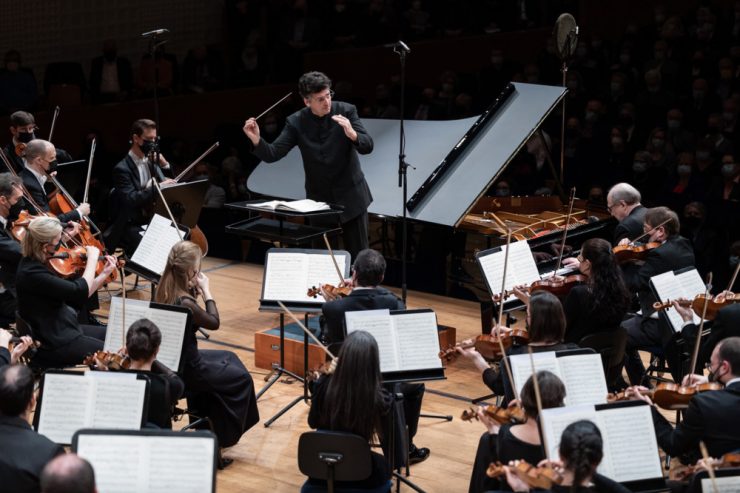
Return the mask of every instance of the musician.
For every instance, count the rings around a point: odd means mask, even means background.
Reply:
[[[44,367],[63,367],[81,363],[87,355],[102,349],[105,336],[105,327],[79,324],[76,313],[69,303],[80,304],[98,290],[116,267],[116,259],[110,256],[101,257],[98,249],[92,246],[86,246],[86,265],[81,277],[72,280],[64,279],[51,270],[48,261],[58,250],[62,241],[62,226],[57,218],[43,216],[32,220],[22,243],[22,258],[19,264],[16,279],[19,315],[32,327],[41,346],[33,361],[36,365]],[[95,275],[99,259],[104,265],[99,275]]]
[[[10,115],[10,131],[12,138],[11,142],[3,150],[13,166],[16,173],[20,173],[24,169],[23,153],[22,148],[16,147],[22,144],[26,145],[31,141],[36,139],[35,130],[39,130],[36,125],[34,115],[25,111],[17,111]],[[56,154],[55,159],[61,162],[67,162],[72,160],[71,156],[65,151],[61,149],[55,149]],[[20,155],[17,151],[17,149],[21,151]]]
[[[406,309],[403,301],[387,290],[379,286],[384,277],[386,265],[385,259],[378,251],[366,249],[359,252],[353,265],[351,285],[353,289],[347,297],[334,299],[322,289],[322,294],[327,301],[322,307],[323,318],[325,323],[325,336],[333,350],[344,341],[346,331],[345,326],[345,313],[350,311],[373,310],[380,309],[399,310]],[[415,384],[403,383],[399,389],[404,396],[404,414],[409,431],[410,463],[414,464],[427,459],[431,451],[425,447],[419,448],[412,443],[418,428],[418,422],[425,388],[424,384]]]
[[[0,225],[3,225],[0,229],[0,316],[10,320],[14,319],[17,308],[17,296],[15,282],[17,267],[22,255],[20,245],[11,234],[12,221],[11,217],[18,217],[17,207],[23,194],[20,185],[20,179],[7,172],[0,174]]]
[[[355,106],[348,103],[332,101],[333,93],[331,89],[332,82],[325,74],[318,72],[308,72],[299,78],[298,87],[306,107],[289,116],[281,133],[271,144],[260,137],[260,130],[255,118],[249,118],[242,129],[254,146],[253,153],[267,163],[278,161],[297,145],[300,149],[304,164],[306,197],[314,200],[338,204],[344,207],[340,219],[342,224],[344,245],[354,259],[360,250],[369,248],[367,208],[372,201],[371,193],[361,169],[358,154],[369,154],[373,148],[373,141],[358,116]]]
[[[599,429],[593,422],[586,420],[581,420],[570,424],[563,431],[559,448],[560,461],[552,464],[562,469],[563,482],[559,485],[553,485],[550,491],[560,493],[574,492],[585,493],[589,492],[600,493],[630,493],[629,489],[611,479],[601,475],[596,472],[598,466],[603,458],[603,442],[602,435]],[[514,475],[509,468],[506,475],[508,485],[515,491],[530,491],[529,485]]]
[[[54,458],[43,469],[40,480],[41,493],[97,493],[94,470],[88,461],[74,453],[68,453]]]
[[[527,305],[526,323],[529,335],[529,345],[533,352],[545,352],[579,348],[576,344],[563,342],[565,331],[566,321],[561,302],[556,296],[546,291],[536,291],[530,296],[525,293],[518,288],[514,288],[515,295]],[[491,389],[496,395],[505,396],[503,403],[507,403],[514,399],[513,389],[511,389],[504,368],[494,369],[474,347],[464,349],[458,346],[457,351],[467,358],[472,360],[477,369],[482,372],[483,383]],[[506,356],[528,353],[527,346],[511,346],[506,352]],[[509,329],[504,327],[502,331]]]
[[[712,324],[710,334],[702,338],[700,349],[697,362],[697,367],[702,368],[709,362],[712,352],[719,342],[729,337],[740,336],[740,303],[729,304],[719,310]],[[687,347],[693,348],[696,336],[698,332],[698,327],[693,321],[694,310],[690,307],[684,307],[674,301],[673,306],[682,318],[684,324],[681,333],[685,341]]]
[[[119,247],[123,248],[127,255],[131,256],[140,242],[142,226],[149,223],[158,194],[152,182],[156,173],[152,157],[158,144],[156,123],[148,119],[138,119],[131,125],[131,147],[126,157],[115,166],[112,173],[114,188],[111,192],[111,216],[108,227],[103,234],[107,248],[112,251]],[[162,154],[158,154],[159,158],[158,168],[169,173],[170,165]],[[161,182],[163,186],[174,182],[172,179],[166,179]]]
[[[384,453],[388,453],[387,446],[388,442],[384,435],[388,427],[384,426],[393,407],[393,395],[383,387],[380,366],[378,345],[374,337],[365,331],[355,331],[347,337],[338,354],[338,361],[334,372],[321,377],[312,384],[312,396],[307,425],[315,429],[346,432],[358,435],[371,443],[377,435],[383,445]],[[381,488],[384,484],[389,484],[390,472],[387,461],[375,452],[371,452],[372,460],[371,476],[361,482],[335,482],[336,489],[354,488],[361,489]],[[326,486],[326,481],[308,478],[307,484],[317,489]]]
[[[694,463],[702,456],[699,452],[699,441],[704,442],[711,457],[717,457],[740,448],[740,429],[737,425],[737,411],[740,406],[740,337],[729,337],[719,342],[712,352],[708,367],[709,377],[696,374],[687,375],[682,382],[685,386],[700,385],[712,381],[723,384],[725,389],[697,393],[691,400],[687,409],[682,412],[682,419],[674,428],[654,406],[652,410],[658,444],[668,455],[678,457],[686,455],[687,463]],[[640,393],[645,387],[631,387],[628,392],[632,399],[640,399],[652,404],[651,398]]]
[[[44,467],[54,457],[64,453],[63,447],[35,432],[29,424],[30,418],[36,407],[36,396],[34,390],[34,375],[28,367],[21,365],[13,365],[0,368],[0,446],[3,452],[0,456],[0,468],[3,472],[2,483],[3,491],[39,491],[39,478]]]
[[[229,447],[236,444],[244,433],[259,421],[259,416],[252,377],[234,352],[222,350],[198,350],[196,335],[198,326],[208,330],[217,330],[221,324],[216,303],[210,291],[209,280],[201,271],[202,252],[196,243],[182,241],[175,244],[169,253],[166,266],[156,293],[156,302],[183,306],[191,312],[191,324],[186,330],[181,357],[184,368],[182,374],[188,396],[188,407],[197,415],[210,417],[220,447]],[[199,296],[204,301],[205,310],[198,303]]]
[[[634,272],[625,272],[625,279],[630,290],[638,294],[642,314],[629,318],[622,323],[628,334],[625,362],[625,368],[632,384],[640,384],[644,375],[645,370],[637,349],[648,349],[656,347],[667,349],[673,353],[675,338],[671,329],[658,319],[650,317],[655,310],[651,307],[656,300],[649,285],[651,277],[667,272],[694,266],[695,262],[692,244],[679,235],[680,226],[677,214],[666,207],[656,207],[648,210],[645,215],[643,230],[649,234],[647,242],[659,243],[659,246],[649,251],[643,265]],[[676,380],[680,379],[680,361],[670,361],[669,365]]]
[[[538,423],[539,414],[534,387],[533,377],[531,375],[522,387],[521,396],[521,405],[527,419],[525,423],[500,425],[479,409],[477,415],[488,431],[484,432],[480,439],[473,467],[469,488],[469,493],[506,489],[501,480],[489,478],[486,474],[486,470],[490,463],[498,461],[505,465],[514,460],[524,460],[535,465],[545,458],[541,441]],[[539,387],[542,409],[563,407],[566,390],[561,380],[554,374],[547,370],[537,371],[537,382]]]
[[[33,211],[37,213],[50,211],[47,189],[50,187],[48,174],[54,171],[57,161],[57,155],[55,147],[52,143],[41,139],[35,139],[28,143],[24,155],[25,166],[19,173],[28,192],[36,203],[41,207],[42,211]],[[90,215],[90,207],[88,203],[80,203],[76,209],[66,213],[62,213],[57,216],[61,222],[78,221],[83,217]],[[27,207],[30,213],[34,207]]]
[[[611,215],[619,222],[614,231],[613,242],[613,246],[621,243],[624,239],[631,240],[636,238],[643,233],[642,227],[647,209],[641,205],[641,194],[636,188],[627,183],[618,183],[611,188],[607,195],[607,208]]]

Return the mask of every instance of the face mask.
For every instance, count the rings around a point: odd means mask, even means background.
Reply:
[[[265,127],[265,131],[268,133],[275,133],[278,129],[278,125],[276,124],[266,124]]]
[[[680,128],[681,126],[681,120],[669,119],[667,123],[668,128],[672,130],[676,130]]]
[[[35,139],[35,134],[32,132],[18,132],[16,137],[18,141],[24,143],[28,143],[33,140]]]
[[[49,174],[56,172],[58,168],[58,161],[55,159],[49,163],[49,166],[48,173],[51,173]]]
[[[734,176],[735,172],[735,164],[733,163],[726,163],[728,164],[723,164],[721,168],[721,173],[723,177],[728,178]]]
[[[452,92],[454,88],[454,85],[450,83],[443,83],[442,86],[443,91],[448,92]]]
[[[510,189],[506,188],[499,188],[495,189],[495,196],[501,197],[505,197],[510,195]]]
[[[625,65],[629,64],[630,62],[630,56],[625,54],[621,54],[619,58],[621,63]]]
[[[648,85],[647,88],[648,92],[654,94],[658,92],[660,88],[660,86],[654,85]]]
[[[585,120],[588,122],[592,123],[597,121],[598,119],[598,114],[592,111],[587,111],[585,114]]]
[[[616,82],[612,82],[610,85],[610,86],[612,93],[621,93],[622,91],[622,86],[620,83]]]
[[[347,6],[343,5],[339,4],[341,5],[335,5],[335,8],[336,12],[341,13],[345,11],[346,7]]]
[[[157,146],[155,142],[151,141],[146,141],[146,140],[140,145],[141,151],[146,155],[152,154],[151,153],[156,151]]]
[[[494,65],[498,66],[502,64],[503,62],[503,58],[499,57],[492,57],[491,59],[491,63]]]
[[[632,126],[634,122],[634,118],[632,115],[628,114],[621,114],[619,118],[621,123],[625,126],[630,127]]]
[[[703,99],[704,95],[704,91],[693,91],[693,98],[697,100],[699,100]]]
[[[708,381],[711,382],[720,382],[720,378],[725,375],[719,375],[714,371],[710,371],[708,375]],[[719,369],[720,368],[716,369],[719,370]]]
[[[691,166],[689,165],[678,165],[677,168],[677,173],[682,176],[686,176],[691,174]]]
[[[603,196],[601,195],[593,195],[589,196],[589,201],[592,202],[599,203],[603,202]]]
[[[710,152],[704,151],[700,151],[696,153],[696,156],[699,161],[700,160],[705,161],[710,159]]]
[[[653,140],[652,138],[652,143],[653,147],[660,149],[664,147],[665,141],[664,139],[654,138]]]
[[[621,146],[623,142],[623,139],[620,137],[612,137],[611,140],[611,144],[616,147],[617,146]]]
[[[740,261],[740,256],[734,255],[733,255],[729,257],[729,265],[731,268],[735,268],[735,267]]]
[[[633,164],[632,168],[634,172],[640,174],[640,173],[644,173],[647,169],[647,163],[640,161],[635,161]]]

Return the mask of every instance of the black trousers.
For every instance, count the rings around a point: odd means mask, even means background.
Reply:
[[[653,351],[657,349],[662,351],[674,381],[680,383],[685,371],[685,358],[683,345],[680,341],[680,334],[672,334],[662,321],[658,319],[646,318],[635,316],[624,320],[621,325],[627,332],[627,340],[624,365],[630,381],[634,385],[640,385],[645,374],[645,368],[639,355],[638,350],[644,350]]]
[[[405,465],[405,458],[413,443],[413,439],[417,432],[423,396],[425,389],[425,384],[399,383],[385,385],[386,389],[394,395],[402,395],[401,399],[395,400],[389,417],[384,426],[384,436],[389,437],[393,432],[393,460],[395,468]],[[382,439],[382,444],[385,456],[390,458],[389,440]],[[408,427],[408,444],[405,439],[405,431]]]
[[[73,340],[69,343],[61,346],[53,347],[46,345],[41,346],[31,362],[33,366],[44,368],[59,368],[81,364],[85,357],[99,350],[103,349],[105,337],[106,327],[100,326],[80,325],[83,334]]]

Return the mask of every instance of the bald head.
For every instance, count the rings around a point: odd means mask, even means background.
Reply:
[[[52,162],[56,161],[56,149],[52,143],[41,139],[35,139],[27,144],[24,155],[27,165],[41,174],[49,171]]]
[[[96,493],[94,472],[92,467],[89,462],[73,453],[58,456],[48,463],[43,470],[40,479],[41,493]]]
[[[611,188],[607,195],[607,205],[611,214],[618,220],[623,220],[636,207],[640,205],[641,197],[640,192],[634,187],[627,183],[618,183]]]

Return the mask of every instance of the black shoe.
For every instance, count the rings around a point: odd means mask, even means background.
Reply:
[[[430,449],[425,447],[419,448],[412,444],[409,454],[409,464],[412,465],[425,461],[430,455]]]
[[[106,324],[102,323],[97,317],[92,314],[88,315],[87,325],[100,326],[106,326]]]

